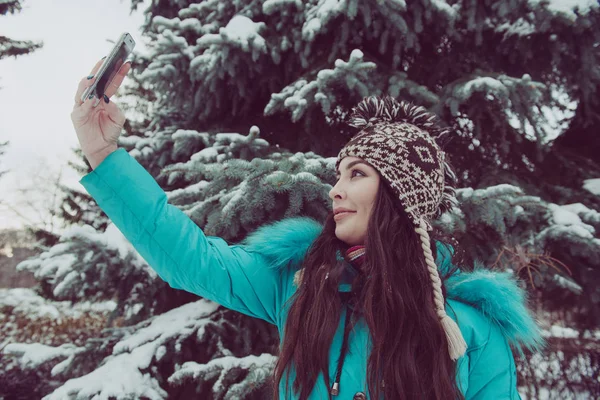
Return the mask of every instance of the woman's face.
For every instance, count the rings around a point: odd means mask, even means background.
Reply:
[[[351,210],[351,212],[334,215],[336,225],[335,236],[350,246],[365,244],[368,223],[379,186],[380,176],[378,172],[361,158],[348,156],[342,159],[336,174],[338,181],[328,194],[332,200],[334,212],[339,208]]]

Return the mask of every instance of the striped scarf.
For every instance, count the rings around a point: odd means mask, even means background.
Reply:
[[[354,268],[360,271],[363,263],[364,263],[365,253],[365,245],[356,245],[351,247],[346,250],[346,257]]]

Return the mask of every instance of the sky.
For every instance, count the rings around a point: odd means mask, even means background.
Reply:
[[[4,155],[0,157],[0,171],[10,171],[0,178],[0,203],[9,203],[31,222],[44,221],[42,206],[33,211],[22,198],[17,190],[55,179],[68,186],[84,190],[78,182],[82,176],[67,166],[69,160],[78,162],[71,149],[80,147],[70,119],[77,85],[81,78],[87,76],[96,62],[110,51],[113,42],[124,32],[129,32],[137,43],[134,52],[145,47],[139,32],[144,20],[145,5],[139,6],[137,11],[130,15],[130,0],[24,0],[21,13],[0,16],[0,36],[6,36],[14,40],[44,41],[43,47],[28,55],[0,59],[0,142],[9,141],[9,145]],[[0,205],[0,229],[23,227],[23,219],[6,207]],[[49,203],[52,199],[49,193],[38,193],[32,201]]]

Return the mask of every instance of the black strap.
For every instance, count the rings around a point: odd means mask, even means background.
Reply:
[[[344,361],[347,351],[348,342],[348,338],[350,330],[350,319],[353,313],[353,307],[351,307],[351,302],[347,302],[347,309],[344,326],[344,333],[343,340],[340,352],[340,356],[338,360],[337,371],[335,382],[339,385],[341,376],[342,369]]]

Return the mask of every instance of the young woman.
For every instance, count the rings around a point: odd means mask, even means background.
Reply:
[[[438,143],[448,132],[437,126],[433,117],[422,108],[388,98],[366,98],[355,108],[350,123],[360,130],[339,153],[336,167],[339,179],[329,193],[333,210],[322,226],[311,218],[293,217],[260,228],[239,245],[229,245],[221,238],[207,236],[179,209],[167,203],[165,193],[138,162],[116,144],[126,117],[110,99],[131,67],[124,64],[99,106],[93,107],[94,101],[79,101],[81,94],[92,82],[100,63],[79,84],[71,117],[83,151],[94,170],[79,181],[143,257],[171,287],[186,290],[243,313],[277,325],[281,338],[280,352],[274,375],[276,399],[520,399],[516,387],[516,372],[511,346],[520,352],[523,347],[536,350],[543,344],[537,326],[525,305],[525,295],[508,273],[496,273],[484,270],[460,271],[451,263],[455,248],[431,237],[429,232],[440,238],[429,222],[456,204],[454,185],[456,179]]]

